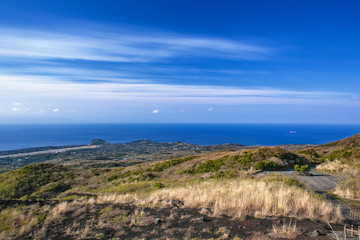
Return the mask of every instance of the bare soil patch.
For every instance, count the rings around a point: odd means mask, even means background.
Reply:
[[[285,217],[275,218],[261,218],[247,217],[240,219],[236,219],[226,215],[214,217],[210,209],[185,208],[174,205],[174,206],[163,208],[157,208],[141,207],[128,204],[93,204],[91,205],[84,205],[74,209],[67,211],[62,215],[54,219],[46,219],[43,223],[35,227],[22,235],[7,239],[106,239],[218,239],[329,239],[327,235],[332,232],[327,223],[319,221],[312,221],[307,219],[299,220]],[[297,235],[295,238],[291,238],[281,237],[281,233],[275,234],[274,229],[289,225],[290,222],[292,226],[296,225]],[[331,224],[335,230],[341,230],[344,226],[337,224]],[[312,237],[310,236],[316,229],[320,235]],[[15,202],[8,203],[13,206],[20,204]],[[41,202],[40,204],[54,204]]]

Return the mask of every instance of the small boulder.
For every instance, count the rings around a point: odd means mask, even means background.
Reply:
[[[193,221],[197,221],[204,222],[206,221],[206,219],[203,215],[202,217],[195,218]]]
[[[310,236],[312,237],[316,237],[318,236],[325,235],[323,234],[318,230],[314,230],[311,234]]]
[[[156,223],[154,224],[160,224],[162,222],[160,218],[155,218],[154,222]]]
[[[175,207],[180,207],[184,206],[184,203],[179,200],[172,200],[172,205]]]
[[[200,212],[201,214],[205,215],[210,216],[212,213],[211,209],[207,208],[202,208]]]

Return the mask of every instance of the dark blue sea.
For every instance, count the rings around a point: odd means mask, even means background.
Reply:
[[[194,144],[207,145],[227,143],[235,143],[247,145],[270,145],[293,144],[321,144],[342,139],[360,132],[360,125],[308,125],[286,124],[66,124],[58,125],[0,125],[0,151],[43,146],[74,145],[88,144],[92,139],[99,138],[112,143],[123,143],[137,140],[146,139],[161,142],[181,141]]]

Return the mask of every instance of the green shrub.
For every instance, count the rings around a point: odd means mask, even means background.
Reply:
[[[225,163],[228,158],[228,156],[226,156],[224,157],[219,159],[213,160],[209,160],[204,163],[200,164],[201,165],[194,164],[191,168],[184,172],[193,174],[210,172],[214,172],[218,171],[221,167],[221,166],[225,164]]]
[[[289,186],[295,186],[303,188],[305,188],[305,184],[296,179],[292,177],[286,176],[282,174],[276,173],[271,173],[273,174],[268,174],[260,180],[266,182],[280,182],[284,183]]]
[[[162,183],[158,182],[156,182],[153,186],[154,189],[160,189],[166,186]]]
[[[178,159],[174,159],[163,162],[158,163],[151,166],[147,171],[154,172],[160,172],[173,166],[178,165],[190,160],[194,159],[197,156],[189,156],[191,157],[187,157]]]
[[[120,177],[117,175],[113,175],[107,178],[108,183],[109,182],[117,179]]]
[[[306,155],[307,155],[314,159],[316,159],[320,158],[320,156],[315,150],[311,148],[312,149],[303,150],[298,152]]]
[[[298,172],[305,173],[307,173],[311,171],[310,167],[308,166],[310,165],[301,165],[301,166],[297,164],[294,166],[294,170]]]
[[[340,150],[336,150],[334,151],[326,157],[329,161],[335,161],[336,159],[340,159],[342,154],[341,155],[341,151]]]
[[[40,192],[48,191],[50,193],[55,193],[70,187],[70,186],[64,183],[55,183],[64,179],[70,179],[73,171],[69,168],[59,165],[47,163],[42,163],[40,164],[36,164],[30,165],[20,169],[5,173],[0,175],[0,198],[20,198],[27,195],[29,196],[38,191],[43,187],[47,187]],[[53,185],[47,186],[50,183],[54,183]]]
[[[241,164],[243,168],[249,168],[251,164],[254,160],[254,153],[250,152],[244,152],[244,154],[242,154],[242,155],[235,158],[236,161],[240,162],[240,164]]]
[[[225,171],[220,171],[222,170],[218,171],[214,176],[210,177],[214,179],[227,178],[233,178],[237,177],[236,173],[233,173],[235,172],[229,170],[224,172]]]
[[[270,170],[280,170],[284,169],[284,165],[280,165],[272,161],[259,161],[261,162],[257,162],[255,166],[256,166],[256,169],[261,170],[265,170],[263,171]]]
[[[283,168],[281,164],[269,163],[269,159],[275,158],[279,160],[284,162],[289,160],[293,160],[297,164],[303,164],[309,162],[306,159],[286,150],[279,147],[262,147],[257,149],[249,151],[244,151],[241,155],[237,156],[231,158],[239,163],[242,169],[249,169],[250,167],[254,167],[258,169],[265,170],[270,170],[281,169]]]

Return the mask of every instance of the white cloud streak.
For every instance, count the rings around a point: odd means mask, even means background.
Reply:
[[[351,98],[351,94],[347,93],[312,91],[296,91],[261,87],[251,88],[224,86],[177,85],[146,83],[97,83],[93,84],[79,83],[70,83],[64,82],[53,76],[37,76],[15,75],[9,75],[7,76],[0,76],[0,83],[2,87],[0,99],[5,102],[17,96],[27,99],[36,99],[40,101],[56,100],[61,101],[84,100],[106,100],[126,102],[130,101],[147,103],[154,102],[175,102],[227,104],[233,105],[252,104],[311,104],[309,105],[323,104],[327,105],[334,104],[344,104],[355,101]]]
[[[105,61],[122,62],[152,62],[177,57],[211,57],[231,59],[243,59],[250,60],[263,59],[274,53],[275,49],[265,46],[239,41],[215,38],[206,38],[183,36],[177,36],[169,34],[137,33],[130,34],[120,30],[116,33],[102,32],[103,31],[89,32],[83,31],[81,34],[59,33],[40,31],[33,31],[21,29],[0,28],[0,57],[24,59],[54,59],[77,60]]]
[[[59,116],[66,114],[80,114],[92,110],[80,106],[98,106],[102,109],[108,107],[110,111],[119,104],[129,109],[133,106],[160,106],[162,116],[166,113],[164,106],[179,106],[179,104],[202,105],[202,109],[212,111],[216,108],[218,113],[221,109],[218,105],[322,105],[341,105],[360,104],[357,95],[341,92],[309,91],[300,91],[257,86],[253,87],[184,84],[183,78],[203,76],[210,78],[220,74],[222,79],[226,79],[226,75],[260,74],[265,75],[270,73],[266,71],[247,71],[236,69],[206,69],[200,66],[196,67],[177,65],[177,60],[183,58],[210,58],[238,60],[263,60],[276,55],[277,49],[259,44],[225,39],[185,36],[160,33],[139,32],[131,33],[123,31],[114,32],[96,31],[83,31],[78,33],[24,30],[4,28],[0,26],[0,54],[1,62],[14,65],[0,68],[0,107],[12,115],[30,114]],[[180,78],[173,84],[166,84],[170,78]],[[151,110],[147,109],[146,113],[159,114],[159,109]],[[81,60],[81,64],[73,66],[71,60]],[[107,63],[93,62],[95,61],[104,61]],[[163,61],[164,65],[156,64]]]

